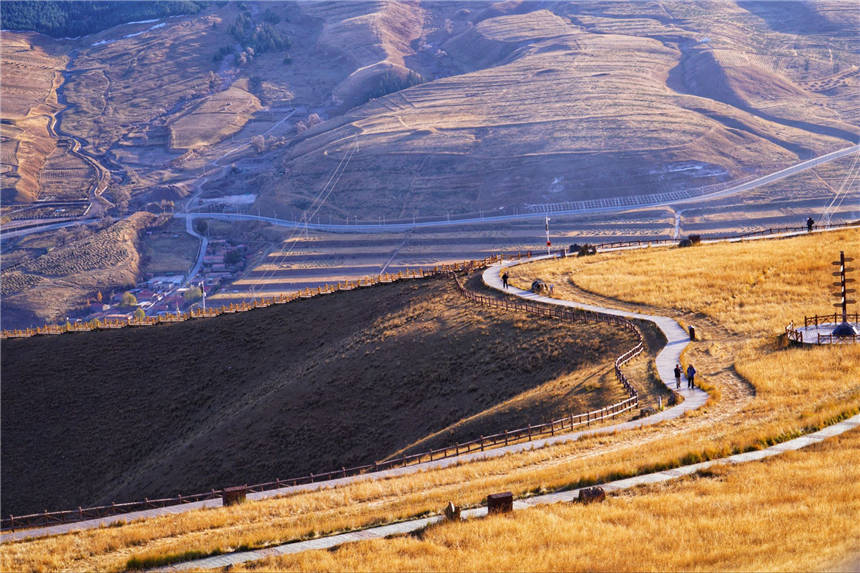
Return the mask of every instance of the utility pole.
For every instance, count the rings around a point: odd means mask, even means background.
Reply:
[[[550,255],[551,243],[549,233],[549,225],[550,219],[547,215],[545,218],[546,246],[547,246],[547,255]]]

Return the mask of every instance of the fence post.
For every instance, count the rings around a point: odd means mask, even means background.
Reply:
[[[481,451],[484,451],[484,437],[482,434],[480,437],[480,447]]]

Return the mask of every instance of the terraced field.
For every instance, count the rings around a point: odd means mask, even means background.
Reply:
[[[59,80],[59,71],[64,68],[67,58],[57,44],[32,34],[21,34],[4,31],[0,34],[0,41],[4,47],[0,63],[3,79],[0,132],[2,136],[2,172],[0,182],[4,204],[15,202],[28,202],[47,194],[40,185],[40,173],[49,157],[66,157],[64,151],[57,148],[56,137],[50,126],[52,116],[60,109],[56,99],[56,90]]]

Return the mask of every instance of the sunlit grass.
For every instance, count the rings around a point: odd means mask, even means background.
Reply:
[[[129,525],[0,546],[3,569],[44,571],[60,569],[121,570],[129,565],[129,560],[166,559],[192,551],[211,553],[273,544],[404,519],[429,512],[438,512],[450,499],[461,505],[477,505],[489,492],[509,490],[518,495],[592,483],[718,457],[788,439],[855,413],[860,405],[860,345],[811,348],[782,348],[775,342],[783,320],[772,316],[779,297],[786,291],[791,304],[779,314],[786,321],[822,299],[817,279],[800,280],[807,273],[829,271],[830,250],[852,250],[860,234],[848,231],[782,241],[696,247],[691,249],[599,256],[591,260],[558,261],[560,276],[571,276],[571,264],[577,265],[573,280],[593,281],[591,290],[633,300],[610,288],[604,293],[597,284],[608,260],[616,273],[612,281],[604,279],[603,284],[644,284],[639,295],[649,294],[649,304],[704,313],[735,331],[727,342],[708,342],[692,345],[731,365],[754,389],[755,394],[730,417],[709,424],[708,408],[662,425],[434,471],[237,506],[163,517]],[[697,265],[714,269],[714,287],[702,282],[700,290],[690,296],[682,266],[668,266],[676,273],[663,282],[636,280],[640,276],[651,276],[656,258],[677,256],[698,253]],[[719,302],[722,275],[747,276],[763,264],[774,266],[775,279],[745,288],[753,303],[736,308]],[[781,568],[757,561],[727,561],[729,552],[701,562],[701,568]],[[822,557],[845,548],[825,529],[816,542]],[[682,555],[666,557],[665,567],[687,568],[683,555],[695,555],[701,546],[691,542]],[[685,510],[672,513],[679,529],[695,517],[692,506],[681,504]],[[840,499],[840,485],[824,479],[819,493]],[[787,550],[773,555],[774,563],[796,568]],[[629,551],[618,549],[619,558],[630,568],[638,564]],[[740,251],[731,268],[720,266],[720,258],[732,256],[732,248]],[[638,523],[628,508],[615,515],[629,523]],[[664,568],[649,545],[650,568]],[[492,569],[515,567],[507,556]],[[326,562],[308,561],[307,568],[330,567]],[[526,546],[529,553],[544,551],[537,542]],[[556,295],[563,295],[562,280],[556,279]],[[756,529],[744,518],[749,529],[758,536],[766,527]],[[363,569],[361,560],[341,568]],[[537,275],[548,278],[549,263]],[[737,516],[728,513],[722,521],[731,523]],[[521,277],[536,272],[524,266]],[[576,568],[560,560],[558,568]],[[606,508],[625,508],[615,501]],[[691,532],[703,526],[691,522]],[[400,568],[397,560],[387,568]],[[715,544],[718,537],[705,537]],[[714,380],[716,390],[725,390]]]
[[[605,503],[586,506],[563,504],[531,509],[504,516],[432,526],[418,536],[343,545],[334,551],[315,551],[239,565],[233,571],[597,571],[800,571],[827,570],[844,564],[845,556],[860,547],[860,459],[860,431],[855,430],[821,445],[760,462],[711,468],[691,478],[642,488],[609,497]]]

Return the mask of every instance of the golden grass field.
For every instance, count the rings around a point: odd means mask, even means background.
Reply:
[[[860,548],[860,487],[860,430],[856,430],[813,447],[765,461],[735,466],[716,466],[677,481],[639,488],[609,496],[605,503],[586,506],[556,505],[519,511],[511,515],[432,526],[418,535],[344,545],[332,551],[314,551],[235,566],[230,571],[679,571],[813,571],[834,570],[851,566],[845,559]]]
[[[516,267],[510,272],[511,282],[526,289],[537,276],[555,284],[555,294],[562,298],[575,297],[580,289],[617,299],[672,310],[676,313],[695,313],[712,319],[733,333],[755,338],[778,335],[790,321],[802,321],[804,315],[832,314],[835,288],[831,274],[837,268],[830,263],[838,259],[840,249],[850,257],[854,253],[860,254],[860,230],[847,230],[778,240],[708,244],[685,249],[665,248],[603,253],[590,257],[573,257],[558,261],[539,262]]]
[[[178,559],[189,550],[207,554],[265,545],[398,520],[439,510],[450,500],[468,506],[480,503],[489,492],[511,490],[516,496],[593,483],[717,457],[769,445],[857,412],[860,396],[856,365],[860,363],[860,346],[781,349],[775,341],[779,329],[754,337],[721,330],[718,322],[704,329],[705,341],[694,344],[685,356],[697,362],[708,386],[713,388],[711,402],[702,410],[655,427],[593,438],[482,462],[376,482],[359,483],[335,489],[157,519],[128,525],[1,546],[0,553],[7,568],[43,571],[62,568],[122,570],[132,556],[141,563],[155,564]],[[732,271],[743,277],[765,262],[777,265],[785,276],[813,266],[836,245],[857,242],[856,230],[777,241],[694,247],[702,265],[714,267],[736,247],[746,255],[736,258]],[[844,554],[841,538],[825,534],[812,539],[799,551],[773,549],[767,555],[782,568],[804,569],[817,556]],[[798,304],[807,299],[812,306],[820,297],[808,281],[771,282],[772,293],[749,295],[764,300],[783,292]],[[654,504],[653,514],[690,525],[693,533],[700,526],[690,522],[690,510],[676,512],[674,504]],[[811,487],[836,500],[847,482],[811,479]],[[767,323],[769,308],[744,305],[752,324]],[[631,252],[611,257],[672,256],[679,251],[654,249],[646,253]],[[598,255],[589,261],[565,259],[558,264],[597,264],[611,255]],[[627,269],[620,281],[636,275],[636,267],[615,262],[612,269]],[[669,298],[685,285],[680,281],[669,281],[665,294]],[[727,310],[721,317],[735,325],[739,318]],[[733,568],[728,562],[715,560],[712,569]],[[789,464],[805,459],[802,452],[782,462]],[[777,260],[774,256],[783,248],[793,256]],[[635,513],[628,513],[624,523],[635,523]],[[519,267],[519,281],[530,267]],[[718,547],[713,536],[704,540]],[[727,374],[734,366],[739,374]],[[648,495],[640,503],[650,504]],[[758,568],[751,559],[749,569]]]

